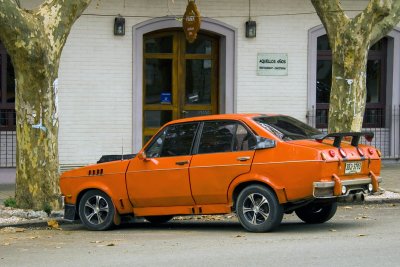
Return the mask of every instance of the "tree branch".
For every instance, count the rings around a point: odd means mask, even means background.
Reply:
[[[312,3],[315,9],[329,36],[334,37],[339,29],[349,22],[349,19],[344,12],[340,4],[340,0],[331,0],[327,1],[315,0],[311,0]]]
[[[52,52],[54,57],[59,57],[62,49],[70,32],[72,26],[76,20],[80,17],[82,13],[87,7],[90,4],[91,0],[47,0],[34,12],[37,17],[42,21],[44,28],[45,33],[49,39]]]
[[[372,45],[378,41],[383,37],[389,33],[393,28],[395,26],[400,22],[400,0],[393,0],[392,3],[390,10],[388,15],[379,22],[373,26],[371,36],[371,45]]]
[[[27,17],[26,18],[27,13],[19,7],[15,0],[0,0],[0,39],[5,46],[7,50],[11,49],[15,44],[17,40],[19,35],[24,32],[29,32],[26,25]]]

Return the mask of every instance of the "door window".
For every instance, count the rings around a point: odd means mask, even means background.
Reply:
[[[171,125],[167,127],[157,136],[153,142],[146,151],[146,156],[150,158],[166,157],[177,156],[190,155],[193,144],[193,142],[198,125],[198,123],[187,123],[185,124]]]
[[[254,136],[242,125],[237,122],[227,121],[214,121],[212,122],[205,122],[203,128],[198,150],[198,154],[210,153],[227,152],[247,150],[253,150],[256,142]]]
[[[187,42],[183,31],[177,30],[170,31],[161,31],[151,33],[144,35],[143,52],[143,141],[146,142],[154,135],[163,124],[175,119],[191,117],[218,113],[218,37],[212,36],[207,33],[200,32],[195,42],[191,44]]]

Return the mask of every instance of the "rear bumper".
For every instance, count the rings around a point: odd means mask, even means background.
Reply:
[[[328,198],[343,197],[353,193],[361,192],[366,193],[372,193],[378,191],[379,183],[383,182],[382,181],[382,177],[375,176],[372,172],[371,176],[357,179],[346,180],[342,180],[337,176],[333,174],[333,181],[319,182],[313,182],[313,194],[314,198]]]

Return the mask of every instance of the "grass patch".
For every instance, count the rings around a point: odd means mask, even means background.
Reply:
[[[4,201],[5,208],[6,207],[16,208],[17,206],[15,198],[11,197],[8,198],[5,200]]]

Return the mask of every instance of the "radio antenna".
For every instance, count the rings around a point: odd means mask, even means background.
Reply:
[[[121,152],[122,152],[121,156],[121,160],[124,160],[124,155],[123,157],[124,153],[124,149],[123,136],[122,138],[122,143]]]

